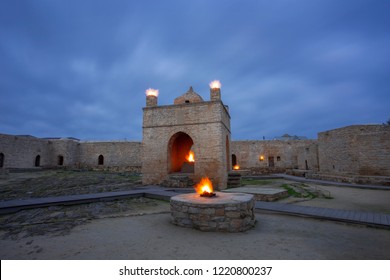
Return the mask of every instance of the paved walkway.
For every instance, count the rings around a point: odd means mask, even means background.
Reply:
[[[268,175],[246,176],[242,176],[247,178],[264,179],[283,179],[295,181],[302,182],[314,183],[324,185],[330,185],[348,187],[366,189],[390,190],[390,186],[374,185],[367,185],[359,184],[347,183],[331,181],[314,179],[308,179],[304,177],[295,176],[291,175],[283,174],[270,174],[272,175]]]
[[[169,201],[171,197],[184,192],[192,192],[192,190],[178,189],[169,189],[156,186],[148,186],[128,191],[110,192],[90,194],[64,196],[17,200],[4,201],[0,202],[0,214],[14,213],[21,210],[34,208],[45,207],[56,205],[66,205],[106,201],[114,200],[123,198],[138,197],[144,197]],[[385,228],[390,228],[390,215],[381,213],[355,211],[336,209],[305,206],[273,202],[267,202],[257,201],[255,207],[257,210],[269,211],[294,215],[345,222],[361,224]]]
[[[381,227],[390,228],[390,215],[381,213],[356,211],[328,208],[324,208],[308,206],[304,206],[274,202],[267,202],[257,201],[256,204],[256,209],[289,214],[294,215],[305,216],[315,218],[345,222],[361,224],[374,226]]]

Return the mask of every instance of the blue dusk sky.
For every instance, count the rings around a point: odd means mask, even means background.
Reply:
[[[382,124],[390,118],[390,1],[373,0],[253,0],[141,1],[121,0],[109,1],[55,0],[1,0],[0,5],[0,134],[27,134],[39,137],[74,137],[84,140],[142,140],[142,109],[145,105],[145,90],[151,87],[159,90],[159,105],[173,104],[173,100],[187,91],[191,85],[205,100],[209,100],[209,83],[216,79],[221,81],[222,101],[230,107],[232,140],[267,139],[286,134],[317,138],[318,132],[355,124]]]

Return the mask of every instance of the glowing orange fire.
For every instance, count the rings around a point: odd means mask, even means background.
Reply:
[[[233,168],[235,170],[239,170],[240,168],[240,166],[238,165],[234,165]]]
[[[201,180],[195,187],[196,192],[201,195],[209,194],[213,193],[213,187],[212,183],[208,177],[203,177]]]
[[[211,89],[219,89],[221,88],[221,84],[220,81],[216,80],[213,81],[209,84]]]
[[[157,97],[159,93],[159,91],[155,89],[150,88],[148,89],[147,89],[145,93],[146,93],[147,96],[153,96]]]
[[[194,153],[193,151],[190,151],[186,157],[186,160],[189,162],[195,162],[195,158]]]

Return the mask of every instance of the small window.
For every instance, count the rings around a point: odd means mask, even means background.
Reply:
[[[279,156],[277,156],[277,161],[281,161],[281,157]]]
[[[57,160],[57,164],[60,166],[63,166],[64,162],[64,157],[61,155],[59,155]]]
[[[185,103],[190,103],[190,101],[189,100],[185,100]]]
[[[104,163],[104,156],[103,155],[99,155],[98,160],[98,165],[103,165]]]

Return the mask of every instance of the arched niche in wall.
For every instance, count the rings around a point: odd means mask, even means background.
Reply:
[[[62,155],[58,155],[57,160],[57,165],[62,166],[63,166],[64,162],[64,156]]]
[[[41,156],[39,155],[38,154],[35,158],[35,164],[34,162],[35,167],[39,167],[41,163]]]
[[[235,154],[232,154],[232,166],[235,167],[233,166],[237,165],[237,158]]]
[[[0,153],[0,168],[3,168],[4,166],[4,159],[5,157],[3,153]]]
[[[170,173],[181,172],[184,163],[187,162],[186,158],[191,150],[194,143],[191,137],[187,134],[183,132],[176,132],[170,139],[168,143],[168,161],[169,165],[168,169]],[[196,159],[196,154],[195,157]]]
[[[104,156],[103,155],[99,155],[98,158],[98,165],[104,165]]]

